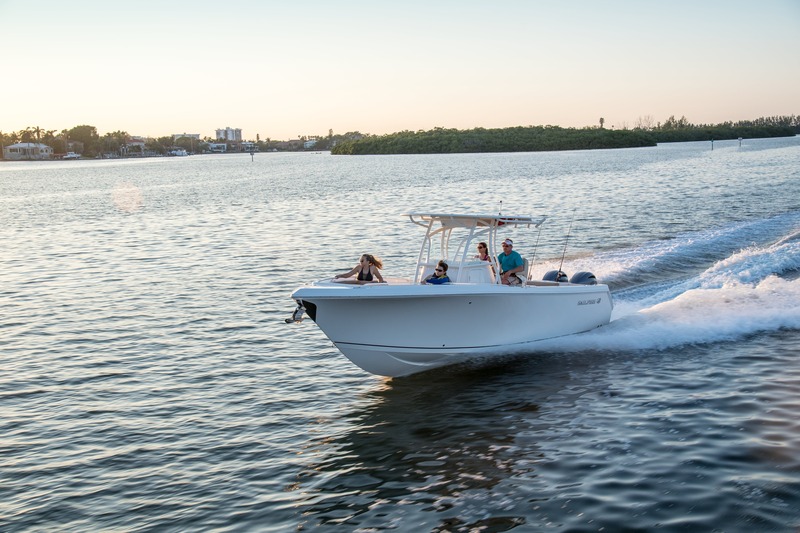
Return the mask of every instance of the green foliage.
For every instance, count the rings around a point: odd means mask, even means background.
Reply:
[[[362,154],[401,154],[446,153],[510,152],[531,151],[580,150],[590,149],[653,146],[656,142],[649,132],[630,130],[611,130],[596,128],[577,129],[552,126],[528,126],[498,129],[490,129],[478,128],[470,130],[462,130],[438,128],[428,131],[411,132],[407,131],[380,136],[368,136],[361,139],[341,142],[331,150],[333,154],[357,155]]]
[[[653,146],[657,143],[790,136],[795,135],[800,127],[800,118],[793,115],[788,117],[773,117],[735,123],[725,123],[717,125],[691,125],[683,115],[679,120],[672,116],[663,123],[649,129],[640,128],[619,130],[600,128],[563,128],[555,126],[534,126],[493,129],[478,128],[469,130],[437,128],[427,131],[405,131],[379,136],[363,136],[343,140],[331,148],[331,153],[337,155],[461,153],[578,150]]]
[[[67,131],[67,136],[70,141],[76,141],[83,144],[85,156],[93,156],[99,153],[102,147],[101,145],[100,138],[95,127],[87,125],[79,125]]]
[[[796,133],[795,128],[788,126],[781,127],[777,126],[720,126],[695,126],[682,129],[666,130],[658,130],[652,132],[658,143],[697,141],[724,140],[731,140],[741,138],[761,138],[794,136]]]
[[[763,117],[754,121],[727,122],[715,125],[694,125],[689,123],[685,116],[677,120],[671,115],[664,124],[660,124],[651,131],[659,143],[672,142],[723,140],[729,140],[741,138],[762,138],[792,136],[800,131],[800,117],[792,115],[784,117]]]
[[[326,136],[315,136],[317,142],[309,151],[330,150],[332,154],[349,155],[374,154],[421,154],[577,150],[653,146],[658,143],[791,136],[800,133],[800,115],[764,117],[749,121],[727,122],[715,125],[693,125],[683,116],[677,120],[673,114],[663,123],[655,124],[652,116],[641,117],[634,129],[605,129],[605,118],[600,118],[600,126],[577,129],[554,126],[533,126],[492,129],[477,128],[470,130],[437,128],[427,131],[405,131],[379,136],[364,134],[357,131],[335,135],[331,129]],[[52,147],[57,154],[75,149],[88,158],[110,153],[118,157],[164,154],[178,146],[196,154],[205,151],[210,138],[200,141],[186,137],[173,138],[168,136],[148,140],[143,151],[138,145],[130,145],[128,132],[116,131],[100,136],[94,126],[80,125],[58,133],[35,126],[16,132],[0,132],[0,145],[5,146],[19,142],[42,142]],[[258,138],[256,144],[260,151],[304,151],[303,138],[286,141]]]

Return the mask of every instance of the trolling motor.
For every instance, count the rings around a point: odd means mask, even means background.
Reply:
[[[304,306],[298,300],[298,306],[293,312],[290,318],[285,319],[285,323],[289,324],[290,323],[299,323],[304,319],[303,315],[306,310]]]

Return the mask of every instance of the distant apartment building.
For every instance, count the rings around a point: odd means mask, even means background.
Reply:
[[[200,141],[200,134],[199,134],[178,133],[180,134],[173,134],[173,142],[180,138],[187,138],[196,140]],[[217,130],[218,134],[220,130]]]
[[[242,130],[238,128],[234,128],[226,127],[225,129],[216,129],[216,139],[219,140],[231,141],[238,142],[242,141]]]
[[[3,148],[3,155],[6,160],[38,160],[51,159],[53,155],[53,149],[49,146],[39,143],[17,143]]]

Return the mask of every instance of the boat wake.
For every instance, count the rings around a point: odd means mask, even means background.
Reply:
[[[611,324],[587,333],[536,343],[536,349],[550,351],[617,350],[668,349],[678,346],[736,340],[756,333],[800,328],[800,214],[793,213],[748,224],[739,224],[717,230],[683,235],[671,240],[648,243],[634,249],[601,254],[593,258],[599,278],[618,288],[614,291],[615,307]],[[744,242],[750,243],[747,247],[736,249]],[[712,264],[703,270],[701,263]]]

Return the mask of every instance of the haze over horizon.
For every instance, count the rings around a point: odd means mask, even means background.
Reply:
[[[150,0],[113,7],[97,0],[68,2],[41,0],[34,9],[24,3],[0,0],[0,32],[5,40],[4,81],[0,86],[0,131],[16,131],[35,126],[58,131],[83,124],[95,126],[101,134],[117,130],[154,137],[184,132],[212,136],[216,128],[241,128],[246,139],[284,139],[356,131],[375,134],[440,127],[463,129],[534,125],[595,126],[603,116],[606,127],[634,127],[641,116],[662,122],[671,115],[684,116],[692,123],[714,123],[800,113],[800,60],[800,3],[795,0],[638,2],[629,0],[546,3],[517,0],[408,2],[396,3],[355,0],[336,3],[311,0],[302,3],[245,1],[230,6],[204,0],[164,4]]]

